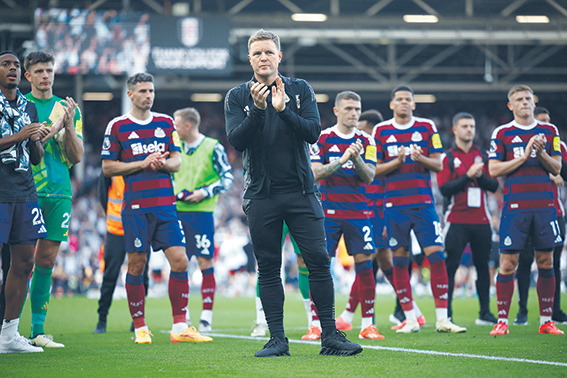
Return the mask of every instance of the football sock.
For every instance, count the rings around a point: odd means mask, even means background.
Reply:
[[[308,323],[308,327],[310,328],[312,324],[311,304],[311,299],[309,298],[305,299],[303,299],[304,305],[305,310],[306,312]]]
[[[430,263],[431,274],[431,278],[430,282],[435,304],[437,320],[439,321],[444,319],[447,317],[448,297],[448,278],[443,252],[435,252],[428,256],[428,259]]]
[[[359,278],[358,291],[361,308],[361,315],[363,319],[367,318],[370,319],[370,324],[374,312],[375,292],[375,280],[373,275],[372,264],[370,260],[359,263],[355,263],[355,268],[356,274]]]
[[[390,268],[386,270],[383,270],[383,273],[386,278],[388,281],[392,286],[395,290],[394,278],[393,273],[393,267]]]
[[[174,323],[172,327],[172,331],[170,331],[174,334],[179,334],[183,332],[187,329],[187,324],[184,322],[180,322],[182,323]]]
[[[203,305],[203,310],[201,316],[201,320],[205,320],[210,324],[212,324],[212,313],[216,288],[216,283],[214,275],[214,267],[207,269],[202,271],[203,277],[201,288],[202,299]]]
[[[413,312],[413,303],[412,292],[409,273],[408,271],[409,257],[394,257],[393,260],[394,265],[393,269],[393,273],[396,291],[397,295],[405,314],[406,311],[411,311],[415,318],[415,312]]]
[[[185,323],[186,319],[186,311],[188,303],[189,291],[188,275],[187,271],[181,272],[177,272],[171,271],[168,286],[169,298],[172,306],[173,322],[174,324],[181,323]]]
[[[360,278],[358,274],[355,274],[355,279],[352,285],[351,290],[349,294],[349,298],[346,307],[346,311],[353,313],[355,312],[358,306],[359,302],[359,286]]]
[[[259,324],[267,324],[266,320],[265,315],[261,301],[261,300],[258,296],[255,298],[256,312],[256,323]]]
[[[498,317],[498,321],[508,324],[508,319],[512,296],[514,291],[514,273],[507,275],[503,275],[498,272],[496,285],[497,293]]]
[[[310,294],[309,293],[309,272],[307,268],[302,267],[298,267],[299,272],[298,279],[299,289],[303,298],[304,299],[308,299]]]
[[[145,326],[145,288],[143,285],[143,276],[134,276],[127,272],[126,279],[126,289],[129,309],[133,320],[136,331]]]
[[[51,283],[52,281],[52,269],[48,269],[35,265],[31,282],[30,297],[32,314],[31,318],[31,334],[30,338],[34,338],[38,335],[44,333],[44,324],[49,304]]]
[[[538,268],[537,292],[539,301],[540,317],[540,323],[545,324],[546,322],[551,320],[551,316],[554,303],[555,289],[555,277],[553,269],[546,269]]]

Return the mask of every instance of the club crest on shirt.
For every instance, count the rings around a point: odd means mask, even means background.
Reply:
[[[504,241],[504,245],[506,246],[510,246],[512,244],[512,240],[511,240],[510,236],[507,236]]]
[[[155,130],[154,135],[154,136],[158,138],[162,138],[166,136],[165,131],[161,128],[159,127]]]
[[[416,131],[412,134],[411,139],[414,142],[418,142],[423,140],[421,133],[420,133]]]
[[[483,161],[482,157],[478,156],[476,156],[474,160],[475,163],[482,163]]]

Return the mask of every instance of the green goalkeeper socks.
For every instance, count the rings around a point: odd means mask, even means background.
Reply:
[[[52,275],[52,269],[46,269],[39,266],[35,265],[31,285],[30,294],[32,318],[31,334],[30,338],[35,338],[37,335],[45,333],[43,328],[49,304]]]

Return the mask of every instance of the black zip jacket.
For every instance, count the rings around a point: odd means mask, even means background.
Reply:
[[[287,183],[297,183],[297,187],[303,194],[318,192],[312,172],[309,154],[309,145],[317,142],[321,131],[321,125],[314,92],[308,83],[301,79],[280,76],[285,86],[286,106],[282,112],[276,112],[271,103],[271,93],[268,97],[266,110],[261,110],[255,106],[250,90],[252,84],[256,81],[254,77],[249,81],[230,90],[225,97],[225,117],[228,140],[235,149],[243,152],[243,164],[245,176],[244,199],[267,198],[282,178]],[[278,171],[278,167],[288,167],[292,168],[285,172]],[[270,84],[270,90],[275,83]]]

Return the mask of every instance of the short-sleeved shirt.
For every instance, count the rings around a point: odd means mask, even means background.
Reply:
[[[466,224],[489,224],[489,215],[487,207],[486,191],[480,188],[475,176],[466,186],[463,190],[451,196],[451,201],[448,208],[446,216],[446,220],[451,223]],[[437,173],[437,182],[440,187],[465,175],[473,164],[485,162],[482,152],[478,146],[473,145],[468,153],[457,147],[452,147],[453,161],[454,172],[450,167],[447,155],[443,155],[443,168],[441,172]],[[483,175],[490,177],[487,164],[483,168]]]
[[[14,170],[14,164],[4,164],[0,161],[0,202],[28,202],[37,201],[37,193],[33,179],[32,170],[31,166],[26,172],[18,172]],[[35,105],[31,102],[28,101],[25,110],[29,117],[31,123],[37,123],[38,121],[37,113]],[[29,148],[29,140],[25,148]],[[13,107],[17,106],[14,102]],[[0,120],[2,116],[0,112]]]
[[[154,152],[180,151],[180,144],[173,120],[170,116],[152,112],[149,118],[145,120],[138,120],[128,114],[115,118],[108,124],[105,134],[101,155],[102,159],[118,160],[122,162],[130,162],[141,161]],[[149,167],[124,177],[125,185],[122,214],[131,214],[149,213],[157,211],[176,211],[175,198],[173,191],[172,176],[169,172],[161,170],[153,170]]]
[[[34,179],[39,197],[53,197],[72,198],[72,189],[69,170],[71,165],[65,154],[63,141],[65,129],[62,129],[44,145],[45,154],[39,165],[32,167]],[[51,127],[60,117],[64,116],[64,109],[65,103],[63,99],[54,95],[49,99],[39,99],[33,96],[31,92],[24,96],[36,105],[39,122],[46,122],[48,127]],[[75,113],[74,122],[75,131],[78,137],[82,138],[82,134],[83,124],[80,110],[77,106]]]
[[[536,211],[554,209],[555,203],[552,186],[548,171],[543,165],[534,150],[527,161],[514,171],[506,175],[503,192],[504,196],[504,206],[503,211]],[[489,158],[501,161],[509,161],[522,156],[529,141],[532,136],[542,134],[546,140],[545,150],[551,156],[561,155],[560,143],[558,129],[553,125],[537,121],[526,127],[513,121],[495,129],[492,135]]]
[[[552,187],[554,195],[555,201],[556,214],[558,218],[565,216],[565,211],[564,206],[562,200],[562,194],[563,188],[558,187],[552,180]],[[561,152],[563,163],[567,163],[567,145],[562,141],[560,141]]]
[[[349,159],[339,170],[332,175],[320,181],[320,190],[326,217],[344,219],[360,219],[369,218],[372,214],[368,207],[366,196],[366,185],[357,174],[353,161]],[[320,136],[318,142],[311,147],[311,162],[327,164],[339,159],[352,143],[360,139],[363,145],[361,156],[365,164],[376,164],[376,148],[374,140],[370,135],[360,130],[354,130],[350,135],[341,134],[336,125],[323,131]]]
[[[420,164],[411,160],[411,145],[417,145],[421,150],[424,157],[436,153],[442,153],[443,147],[437,129],[433,121],[425,118],[412,117],[411,121],[404,125],[398,124],[393,118],[376,125],[373,131],[373,136],[376,140],[377,152],[377,159],[386,162],[397,158],[400,147],[404,146],[406,150],[405,162],[399,167],[386,175],[386,185],[385,208],[404,206],[411,207],[434,203],[430,180],[430,171]]]

